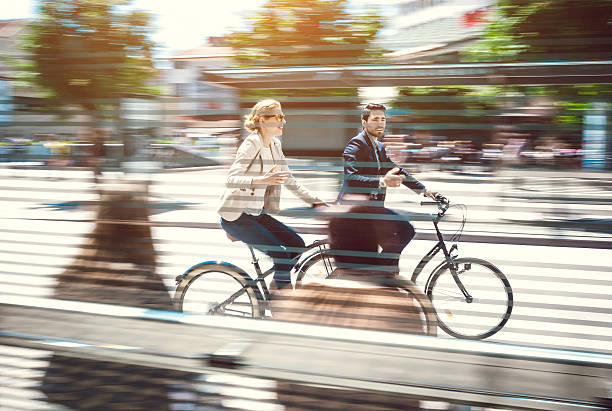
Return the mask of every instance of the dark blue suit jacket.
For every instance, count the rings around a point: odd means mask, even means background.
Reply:
[[[344,181],[337,200],[341,200],[344,195],[348,193],[361,194],[365,195],[370,199],[384,202],[386,194],[386,188],[379,187],[380,176],[383,176],[394,167],[400,168],[399,174],[405,175],[404,185],[420,194],[426,187],[403,169],[395,164],[388,156],[384,146],[381,142],[377,141],[373,143],[364,130],[348,142],[343,153],[344,171]],[[375,149],[378,150],[378,154],[379,162],[376,161]]]

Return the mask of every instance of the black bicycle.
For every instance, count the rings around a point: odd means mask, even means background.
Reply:
[[[450,200],[438,194],[435,201],[422,202],[421,205],[436,205],[438,209],[431,217],[438,241],[434,246],[419,262],[412,274],[411,280],[415,285],[424,268],[441,250],[443,254],[443,261],[432,270],[424,285],[424,293],[431,301],[440,327],[451,336],[468,339],[483,339],[493,335],[503,328],[510,318],[513,308],[513,292],[507,277],[493,264],[483,259],[470,257],[458,257],[458,243],[465,225],[465,206],[460,204],[450,206]],[[324,249],[312,255],[301,264],[296,281],[296,288],[304,282],[319,281],[327,277],[335,267],[329,252]],[[438,225],[452,206],[459,210],[458,229],[446,240]],[[449,249],[447,241],[453,243]]]
[[[253,247],[248,244],[256,274],[253,278],[243,269],[231,263],[222,261],[206,261],[189,268],[186,272],[176,277],[177,286],[174,296],[174,303],[178,310],[186,312],[216,315],[263,318],[273,314],[270,309],[270,292],[264,279],[274,273],[273,267],[262,273],[258,258]],[[309,244],[302,253],[295,257],[293,274],[298,288],[307,278],[312,280],[328,277],[335,267],[331,257],[327,238]],[[396,285],[407,297],[411,298],[423,325],[423,333],[427,335],[437,335],[437,322],[431,302],[416,285],[409,281],[398,280]],[[237,240],[228,235],[233,242]]]

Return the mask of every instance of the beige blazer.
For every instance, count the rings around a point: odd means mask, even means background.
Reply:
[[[226,182],[226,186],[218,208],[218,214],[226,220],[231,221],[238,219],[247,207],[251,197],[256,192],[252,184],[253,177],[264,175],[263,161],[260,152],[263,147],[262,138],[255,132],[247,136],[238,149],[235,160],[230,168]],[[289,179],[284,185],[298,197],[307,203],[313,204],[324,202],[314,195],[307,189],[298,183],[289,170],[282,149],[280,140],[274,137],[271,144],[271,151],[277,165],[276,171],[284,171],[289,172]],[[264,210],[269,213],[277,213],[280,208],[281,185],[269,185],[265,191]]]

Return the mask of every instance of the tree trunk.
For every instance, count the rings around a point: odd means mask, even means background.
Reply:
[[[168,310],[173,310],[170,297],[161,279],[156,273],[156,256],[150,228],[146,186],[123,183],[101,189],[96,226],[78,256],[58,277],[54,298]],[[189,373],[160,369],[139,365],[93,359],[75,358],[56,353],[51,358],[41,385],[42,390],[50,403],[63,405],[76,410],[172,410],[170,392],[180,391],[179,387],[189,387],[193,376]]]
[[[156,273],[156,258],[149,220],[149,208],[146,184],[117,183],[100,189],[100,200],[97,212],[96,225],[80,254],[66,270],[58,276],[58,282],[55,294],[55,298],[171,310],[173,309],[169,294],[161,279]]]

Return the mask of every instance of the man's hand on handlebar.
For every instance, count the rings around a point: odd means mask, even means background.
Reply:
[[[437,200],[437,198],[440,194],[437,192],[429,190],[426,189],[423,193],[424,197],[427,197],[435,201]]]

